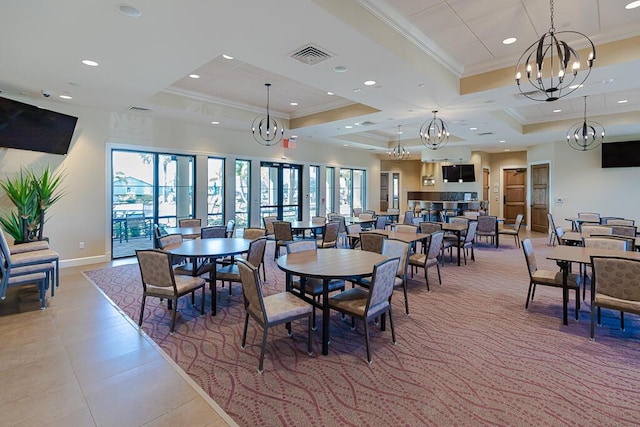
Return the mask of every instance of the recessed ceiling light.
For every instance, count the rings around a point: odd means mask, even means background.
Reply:
[[[235,57],[225,54],[224,54],[221,56],[225,59],[229,60],[233,60],[234,58]]]
[[[372,80],[368,80],[364,82],[364,85],[368,86],[372,86],[376,84],[376,81]]]
[[[329,91],[328,90],[327,95],[332,96],[334,95],[334,93]]]
[[[346,125],[345,127],[346,129],[350,129],[354,127],[350,125]]]
[[[632,9],[639,7],[640,7],[640,0],[636,0],[638,1],[633,1],[629,3],[625,6],[625,9],[629,10]]]
[[[470,127],[469,129],[470,131],[474,131],[478,129],[477,127]]]
[[[500,140],[497,142],[501,143],[505,143],[507,141],[505,140]]]
[[[81,61],[83,62],[82,63],[88,66],[90,66],[95,67],[99,65],[98,62],[92,60],[86,59]]]
[[[212,120],[211,124],[217,125],[221,123],[218,121],[213,121]]]
[[[348,71],[348,68],[344,66],[337,66],[333,68],[333,71],[339,73],[343,73]]]
[[[555,109],[554,108],[553,113],[558,113],[562,111],[561,109]]]
[[[619,104],[627,103],[629,101],[626,99],[621,100],[617,101],[618,105]]]
[[[69,95],[63,94],[58,96],[62,99],[69,100],[73,98]]]
[[[292,106],[296,106],[299,104],[296,102],[290,102],[290,105]]]
[[[517,40],[518,39],[514,37],[510,37],[505,39],[502,41],[503,44],[508,45],[515,43]]]
[[[569,89],[575,89],[583,87],[583,84],[575,84],[577,85],[573,85],[569,86]]]
[[[291,135],[290,139],[296,139],[299,137],[296,135]]]
[[[189,77],[193,79],[199,79],[200,77],[200,75],[196,74],[190,74]]]
[[[348,147],[350,145],[348,144],[344,144],[344,147]]]
[[[118,11],[124,15],[129,17],[136,18],[140,17],[143,15],[142,14],[139,10],[132,6],[125,4],[118,4],[117,7]]]

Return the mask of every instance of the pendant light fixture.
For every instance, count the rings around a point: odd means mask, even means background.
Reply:
[[[596,148],[603,142],[605,135],[605,129],[600,123],[587,120],[587,105],[586,96],[584,96],[584,111],[583,122],[572,125],[567,134],[567,141],[570,147],[579,151],[587,151]]]
[[[400,136],[402,132],[400,131],[401,125],[398,125],[397,129],[397,133],[396,144],[393,149],[389,150],[387,153],[390,158],[395,161],[399,162],[403,160],[407,160],[411,152],[403,146],[400,142]]]
[[[437,110],[433,110],[433,117],[431,121],[423,123],[420,129],[420,137],[423,144],[429,149],[436,150],[444,147],[447,143],[450,134],[445,123],[442,119],[436,117]]]
[[[259,116],[254,119],[251,130],[255,141],[262,145],[269,146],[277,145],[282,139],[284,132],[284,125],[278,122],[275,118],[270,115],[269,104],[269,91],[271,84],[269,83],[265,83],[267,90],[267,99],[266,116]]]
[[[517,62],[515,80],[522,95],[530,99],[538,101],[554,101],[571,93],[581,86],[588,77],[596,57],[596,51],[593,42],[584,34],[574,31],[564,31],[556,32],[554,25],[554,1],[550,0],[551,27],[540,39],[530,45]],[[586,60],[586,70],[581,71],[581,63],[577,51],[564,41],[556,37],[562,34],[574,38],[578,36],[582,38],[578,44],[590,46],[590,51]],[[521,82],[528,82],[528,85],[521,85]]]

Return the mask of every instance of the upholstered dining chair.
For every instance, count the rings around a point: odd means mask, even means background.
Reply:
[[[635,238],[637,234],[637,230],[636,226],[622,225],[611,224],[611,230],[613,235],[632,237],[634,237]]]
[[[333,221],[326,224],[324,231],[322,239],[317,240],[318,247],[323,249],[328,248],[336,248],[337,246],[338,235],[340,223]]]
[[[340,215],[332,215],[329,220],[329,222],[337,222],[340,224],[338,234],[338,238],[344,243],[342,244],[347,244],[347,236],[346,238],[347,232],[346,219],[344,216]]]
[[[465,266],[467,263],[467,253],[470,249],[471,255],[471,260],[475,262],[474,246],[476,231],[478,225],[478,221],[469,221],[468,228],[466,234],[458,241],[452,241],[453,244],[449,247],[450,253],[450,258],[452,261],[452,247],[459,246],[462,251],[464,258]]]
[[[201,219],[197,218],[193,219],[189,218],[184,218],[186,219],[180,219],[179,222],[179,227],[200,227],[201,225]]]
[[[421,222],[419,225],[419,232],[423,234],[431,234],[442,230],[442,224],[437,222]],[[423,241],[421,247],[422,247],[421,251],[423,254],[426,253],[426,247],[428,243]]]
[[[523,214],[518,214],[515,221],[513,228],[508,228],[504,227],[497,232],[502,235],[512,235],[518,248],[519,246],[520,248],[519,232],[524,218]]]
[[[304,293],[312,296],[317,302],[323,294],[324,285],[322,279],[312,278],[306,278],[304,281]],[[318,251],[317,242],[314,240],[299,240],[287,242],[286,247],[287,253],[295,253],[305,251]],[[328,292],[344,291],[345,287],[345,280],[335,279],[328,282]],[[294,288],[303,291],[301,278],[292,278],[291,286]],[[316,317],[315,308],[313,308],[312,319],[312,326],[315,331],[316,328]]]
[[[608,226],[595,225],[587,224],[583,224],[580,231],[583,237],[588,237],[593,234],[598,234],[602,235],[607,234],[613,234],[612,227]]]
[[[356,223],[352,224],[350,224],[346,227],[347,229],[346,234],[349,235],[358,234],[362,231],[361,226],[360,224]],[[359,238],[357,238],[349,237],[348,247],[352,248],[356,248],[360,243]]]
[[[418,232],[418,226],[414,225],[400,224],[396,226],[396,232],[403,233],[414,233],[414,234]]]
[[[532,244],[530,238],[525,238],[521,243],[530,279],[527,297],[524,309],[528,309],[530,301],[534,300],[536,286],[541,285],[559,288],[563,288],[563,275],[562,271],[541,270],[538,267]],[[568,273],[567,282],[568,289],[575,291],[576,308],[575,309],[575,316],[577,321],[580,305],[580,300],[579,296],[580,286],[580,277],[573,273]]]
[[[487,241],[490,239],[492,245],[495,245],[495,240],[498,232],[497,229],[497,216],[486,215],[477,217],[477,226],[476,237],[484,237]]]
[[[591,314],[591,322],[590,337],[594,340],[595,313],[597,309],[597,323],[601,326],[601,308],[620,310],[620,321],[621,329],[624,330],[624,312],[640,314],[640,260],[619,257],[591,256],[591,263],[593,271]]]
[[[274,261],[280,256],[280,249],[286,246],[286,243],[294,240],[293,236],[291,223],[286,221],[277,221],[273,223],[275,241],[276,239],[276,245],[274,253]]]
[[[220,266],[216,268],[216,280],[220,280],[222,283],[223,288],[226,281],[229,285],[228,293],[232,296],[232,283],[240,283],[241,279],[236,261],[235,263]],[[251,241],[248,251],[246,255],[246,260],[258,269],[263,262],[267,238],[262,237]],[[212,292],[215,292],[216,283],[211,283]]]
[[[555,246],[557,237],[556,232],[557,227],[556,226],[554,221],[553,216],[549,211],[547,215],[549,234],[549,243],[547,244]]]
[[[378,216],[376,219],[375,227],[373,228],[383,230],[386,228],[387,222],[387,217],[385,216]]]
[[[39,269],[42,271],[20,273],[21,267],[17,267],[18,274],[14,273],[7,259],[8,255],[4,253],[4,249],[0,248],[0,300],[5,300],[7,289],[11,287],[33,284],[38,284],[39,297],[41,304],[40,309],[46,309],[46,291],[51,281],[54,267],[53,263],[49,263],[50,267],[48,270]]]
[[[426,249],[424,254],[416,253],[409,256],[409,265],[411,268],[411,276],[413,277],[415,268],[423,268],[427,290],[429,292],[428,268],[435,265],[437,269],[439,284],[442,285],[440,270],[438,262],[438,257],[441,253],[441,249],[444,237],[444,232],[440,231],[431,233],[430,237],[425,244]]]
[[[243,229],[243,238],[250,240],[254,240],[263,237],[267,237],[267,233],[266,229],[262,228],[254,227],[247,227]],[[264,253],[263,258],[258,269],[262,268],[263,274],[263,280],[266,281],[266,271],[264,261]]]
[[[387,236],[385,234],[373,232],[366,232],[364,233],[360,233],[360,241],[361,249],[365,251],[373,252],[382,254],[383,243]]]
[[[172,234],[168,234],[161,236],[158,240],[158,248],[166,251],[166,250],[174,248],[178,246],[182,243],[183,239],[183,235],[176,233]],[[183,264],[188,260],[183,257],[174,256],[170,259],[172,260],[172,265],[178,265]]]
[[[175,274],[171,264],[171,255],[161,250],[153,249],[147,250],[137,250],[136,253],[141,274],[143,289],[142,302],[138,325],[140,327],[143,321],[146,298],[150,297],[166,298],[173,303],[173,313],[170,330],[170,334],[174,334],[177,308],[177,302],[180,297],[192,293],[192,305],[194,302],[194,291],[201,288],[202,294],[200,312],[204,315],[205,289],[205,280],[199,277],[195,277],[190,275],[181,275]]]
[[[411,225],[414,217],[414,212],[411,210],[409,210],[405,212],[403,220],[403,224]]]
[[[367,350],[367,363],[372,363],[369,339],[369,328],[368,323],[372,320],[388,313],[393,343],[395,346],[396,340],[392,312],[391,298],[392,298],[396,273],[400,262],[399,258],[391,258],[374,265],[373,274],[369,288],[365,289],[357,287],[337,294],[331,297],[328,302],[331,309],[335,310],[363,321],[364,325],[366,352]],[[380,324],[385,325],[383,320]]]
[[[292,336],[291,325],[292,320],[308,318],[307,348],[308,354],[312,356],[312,334],[311,324],[312,306],[289,292],[281,292],[264,297],[257,267],[244,260],[238,259],[238,267],[241,279],[246,311],[242,342],[242,348],[245,349],[248,329],[249,317],[251,317],[263,328],[263,332],[258,371],[262,375],[264,358],[269,328],[282,324],[286,325],[289,336]]]
[[[263,216],[263,221],[264,227],[266,231],[266,235],[269,240],[275,240],[274,232],[273,223],[277,221],[277,216],[265,216],[264,218]]]
[[[361,221],[365,221],[374,220],[375,218],[373,214],[367,212],[363,212],[358,217],[361,222],[362,229],[365,230],[370,230],[374,228],[374,224],[372,223],[364,223]]]
[[[587,248],[605,249],[609,250],[628,251],[630,250],[630,239],[608,235],[596,236],[592,235],[589,237],[583,237],[583,246]],[[582,269],[583,277],[583,292],[582,299],[585,300],[586,296],[586,291],[587,283],[586,285],[587,269],[585,264]]]
[[[359,216],[363,211],[363,209],[361,208],[353,208],[352,213],[353,216],[355,217],[359,217]]]
[[[204,239],[205,238],[223,238],[227,237],[226,230],[226,226],[210,226],[201,228],[201,233],[200,237]]]

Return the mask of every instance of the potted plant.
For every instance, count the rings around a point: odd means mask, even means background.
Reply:
[[[0,215],[0,223],[3,227],[14,239],[18,243],[43,239],[43,232],[46,211],[63,196],[60,186],[64,178],[64,172],[51,173],[50,167],[46,166],[40,174],[21,167],[20,173],[12,178],[8,177],[4,180],[0,180],[0,186],[5,192],[7,196],[15,206],[17,210]]]

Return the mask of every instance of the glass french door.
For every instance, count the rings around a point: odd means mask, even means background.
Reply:
[[[282,163],[266,162],[261,162],[261,201],[260,212],[261,218],[267,216],[277,216],[278,219],[290,221],[302,220],[302,188],[301,184],[302,172],[302,166]]]

